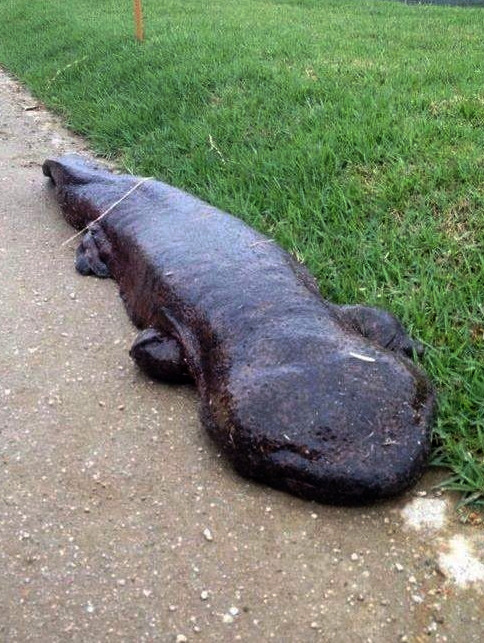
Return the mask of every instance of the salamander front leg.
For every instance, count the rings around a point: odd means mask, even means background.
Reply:
[[[381,346],[396,352],[399,352],[411,357],[415,351],[420,358],[424,352],[424,346],[419,342],[411,339],[401,323],[396,317],[387,311],[370,307],[358,305],[344,305],[342,306],[334,306],[339,317],[349,325],[365,337],[375,342]]]
[[[139,367],[152,378],[168,382],[175,383],[187,382],[191,379],[183,354],[182,349],[178,341],[171,337],[160,334],[156,329],[150,328],[139,333],[134,342],[130,351],[130,355]]]

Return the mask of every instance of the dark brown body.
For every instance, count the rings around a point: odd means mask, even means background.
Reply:
[[[418,347],[408,338],[397,319],[381,310],[358,306],[338,307],[323,300],[311,275],[285,251],[238,219],[168,185],[150,179],[91,227],[78,250],[77,267],[82,273],[114,277],[131,319],[141,329],[145,329],[131,351],[137,362],[151,374],[171,381],[191,377],[200,391],[203,423],[240,473],[304,497],[324,502],[347,503],[364,502],[397,494],[414,482],[424,470],[430,447],[430,425],[434,403],[433,391],[425,375],[405,356]],[[66,218],[78,230],[91,223],[138,182],[139,178],[111,173],[79,157],[66,157],[44,163],[44,173],[52,178]]]

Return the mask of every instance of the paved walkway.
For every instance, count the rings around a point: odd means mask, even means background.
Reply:
[[[39,167],[45,157],[84,148],[15,83],[0,73],[0,564],[0,641],[5,642],[146,642],[313,642],[482,641],[484,630],[484,536],[482,528],[460,525],[451,496],[434,494],[435,475],[428,475],[415,491],[394,502],[359,510],[315,505],[241,479],[226,464],[205,436],[197,418],[197,398],[193,389],[154,384],[137,371],[127,353],[134,334],[112,282],[80,277],[73,269],[74,248],[60,246],[72,232],[63,221]]]

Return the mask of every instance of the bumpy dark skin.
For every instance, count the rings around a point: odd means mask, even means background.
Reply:
[[[322,298],[313,277],[283,249],[236,218],[170,186],[149,179],[104,217],[91,225],[78,250],[76,266],[81,273],[115,278],[130,318],[142,331],[130,352],[139,365],[152,375],[172,382],[193,378],[201,397],[201,418],[207,430],[241,474],[316,501],[349,504],[367,502],[396,495],[415,482],[424,470],[430,450],[430,428],[434,406],[434,392],[425,374],[406,356],[421,349],[407,335],[399,322],[390,313],[362,306],[334,306]],[[45,161],[42,171],[51,178],[67,221],[79,230],[90,224],[139,181],[137,177],[114,174],[80,157],[70,156]]]

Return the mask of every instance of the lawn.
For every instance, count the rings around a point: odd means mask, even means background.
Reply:
[[[337,303],[363,302],[392,310],[428,349],[422,362],[439,390],[439,406],[433,463],[449,467],[449,485],[462,491],[464,500],[484,503],[484,58],[484,9],[411,5],[385,0],[219,0],[204,3],[193,0],[143,0],[146,39],[142,44],[133,39],[132,0],[48,0],[0,0],[0,63],[28,85],[48,107],[62,114],[70,128],[86,136],[95,150],[132,172],[162,178],[238,215],[271,236],[305,262],[318,279],[325,296]]]

